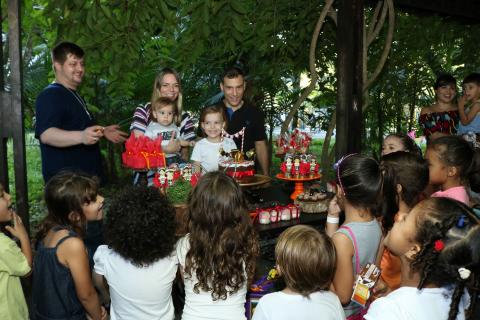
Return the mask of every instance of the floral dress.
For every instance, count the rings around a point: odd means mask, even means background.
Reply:
[[[459,115],[458,110],[450,110],[452,111],[436,112],[421,114],[419,118],[419,124],[423,130],[423,134],[428,138],[432,134],[436,132],[447,134],[456,134],[457,130],[457,126],[459,121]]]

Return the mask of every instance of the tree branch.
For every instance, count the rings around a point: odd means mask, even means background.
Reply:
[[[338,16],[336,11],[335,11],[333,7],[332,6],[328,12],[328,17],[330,17],[334,23],[336,26],[337,24],[337,16]]]
[[[386,4],[388,7],[388,30],[384,48],[378,64],[370,79],[368,79],[364,85],[363,89],[364,93],[372,84],[376,79],[380,73],[385,63],[389,53],[391,46],[393,38],[395,18],[395,14],[394,10],[393,1],[391,0],[385,0]]]
[[[368,34],[367,41],[367,46],[371,46],[370,45],[375,39],[377,37],[385,22],[386,14],[387,14],[388,6],[386,2],[386,0],[379,2],[379,5],[381,5],[383,1],[383,4],[382,13],[379,20],[375,21],[375,23],[371,26],[375,26],[372,32]]]
[[[378,1],[368,28],[368,32],[364,27],[363,38],[363,59],[362,78],[364,85],[367,81],[368,75],[368,49],[371,44],[376,37],[383,26],[384,25],[387,6],[385,3],[385,0],[380,0],[382,1]],[[365,109],[368,105],[366,99],[364,100],[363,109]],[[378,18],[379,13],[382,8],[382,12],[380,20]],[[366,91],[364,89],[364,94]]]
[[[369,35],[372,34],[373,30],[378,19],[378,15],[380,11],[383,1],[379,1],[376,6],[368,28],[367,34]]]
[[[315,59],[316,55],[316,48],[319,35],[321,29],[324,23],[326,17],[333,3],[333,0],[327,0],[317,22],[312,36],[309,53],[309,67],[311,76],[311,80],[309,86],[305,88],[301,95],[298,99],[294,104],[292,108],[288,114],[281,128],[281,137],[288,129],[288,127],[298,110],[301,105],[312,91],[315,87],[318,79],[318,75],[316,71]]]

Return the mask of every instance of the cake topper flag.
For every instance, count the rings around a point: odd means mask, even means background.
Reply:
[[[231,139],[236,138],[242,137],[241,144],[241,152],[243,152],[244,138],[245,128],[244,126],[241,130],[234,134],[229,134],[224,130],[222,128],[222,133],[223,137],[226,137]]]

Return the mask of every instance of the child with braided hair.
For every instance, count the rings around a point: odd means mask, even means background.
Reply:
[[[365,316],[365,320],[388,319],[443,319],[454,320],[473,319],[471,313],[474,308],[474,298],[470,304],[470,297],[476,297],[479,284],[480,270],[480,222],[468,206],[458,201],[448,198],[439,197],[425,200],[416,205],[409,214],[402,214],[384,240],[385,246],[401,259],[401,287],[385,297],[378,299],[372,303],[368,312]]]

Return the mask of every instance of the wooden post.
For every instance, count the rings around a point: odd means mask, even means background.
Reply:
[[[27,188],[26,169],[25,138],[23,115],[23,107],[22,103],[23,91],[22,63],[20,6],[19,0],[8,0],[8,20],[9,28],[8,32],[9,46],[10,72],[11,72],[10,81],[10,88],[11,106],[12,112],[9,118],[12,124],[13,149],[14,159],[15,182],[17,213],[20,215],[27,230],[29,230],[28,190]]]
[[[9,191],[8,166],[7,157],[7,142],[9,134],[7,127],[10,122],[6,120],[9,113],[9,100],[7,100],[7,95],[5,94],[4,81],[4,73],[3,50],[3,43],[0,37],[0,182],[8,193]],[[0,35],[3,32],[1,23],[0,25]],[[0,5],[0,16],[2,16],[1,7]]]
[[[337,71],[337,79],[338,83],[337,100],[336,137],[336,147],[335,154],[337,159],[347,154],[361,151],[361,139],[363,131],[362,100],[362,86],[363,45],[364,15],[364,0],[338,0],[337,46],[338,50]]]

